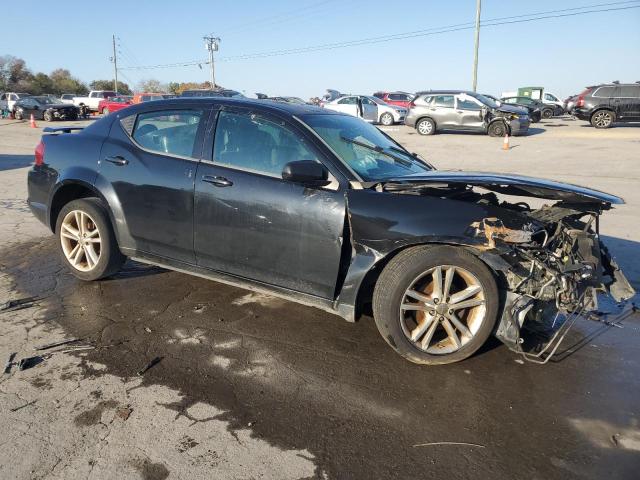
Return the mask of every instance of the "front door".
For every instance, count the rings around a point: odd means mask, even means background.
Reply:
[[[456,111],[458,115],[458,120],[460,128],[470,130],[485,130],[484,121],[482,117],[482,105],[474,98],[464,94],[456,95]]]
[[[166,108],[117,118],[112,125],[110,135],[103,144],[97,182],[109,183],[125,218],[125,226],[128,230],[128,241],[133,245],[125,245],[138,251],[194,264],[193,241],[193,201],[194,177],[202,147],[202,133],[208,111],[198,106],[178,108]]]
[[[322,161],[322,156],[311,144],[309,135],[301,129],[278,118],[241,109],[224,108],[218,115],[211,161],[203,161],[196,172],[194,243],[198,265],[250,279],[325,298],[333,298],[339,269],[345,218],[345,205],[344,194],[336,182],[325,188],[309,188],[283,180],[281,173],[286,163],[297,160],[311,160]]]
[[[364,120],[372,123],[377,122],[379,118],[378,111],[378,105],[370,99],[365,96],[360,97],[362,104],[362,115]]]
[[[615,111],[617,118],[624,120],[631,120],[640,119],[640,85],[623,85],[616,88],[610,102]]]

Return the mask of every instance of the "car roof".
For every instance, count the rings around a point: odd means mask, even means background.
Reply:
[[[477,95],[477,92],[468,91],[464,90],[428,90],[426,91],[422,91],[416,92],[416,96],[426,95],[449,94],[460,94]]]
[[[157,109],[158,107],[165,106],[173,108],[182,104],[186,105],[201,104],[204,106],[213,104],[220,105],[244,107],[254,108],[255,110],[270,111],[287,114],[293,116],[318,114],[347,115],[342,113],[312,105],[289,103],[255,99],[220,97],[177,97],[138,104],[131,108],[137,111],[149,108]]]

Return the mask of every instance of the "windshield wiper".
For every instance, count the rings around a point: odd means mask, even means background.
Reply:
[[[385,151],[382,147],[374,145],[374,146],[352,139],[343,136],[339,136],[343,141],[368,149],[377,153],[380,153],[392,159],[396,162],[406,167],[410,167],[414,164],[410,161]]]

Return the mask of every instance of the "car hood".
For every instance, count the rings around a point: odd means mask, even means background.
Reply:
[[[503,104],[499,106],[497,110],[504,113],[518,113],[520,114],[524,113],[528,113],[529,110],[526,107],[522,106],[517,106],[511,105]]]
[[[426,174],[414,175],[390,179],[383,182],[387,190],[399,189],[414,184],[426,184],[430,187],[434,184],[455,184],[482,187],[488,190],[511,195],[524,196],[566,201],[572,203],[587,203],[624,204],[624,200],[620,197],[585,187],[538,178],[517,175],[481,172],[443,171],[434,171]]]

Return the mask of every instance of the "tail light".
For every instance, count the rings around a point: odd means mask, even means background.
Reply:
[[[414,108],[416,105],[414,100],[411,100],[408,105],[409,110],[410,108]]]
[[[580,93],[575,104],[576,107],[584,107],[585,101],[585,96],[592,90],[589,88]]]
[[[35,152],[35,160],[34,165],[39,166],[43,165],[44,163],[45,145],[43,141],[41,140],[36,147]]]

